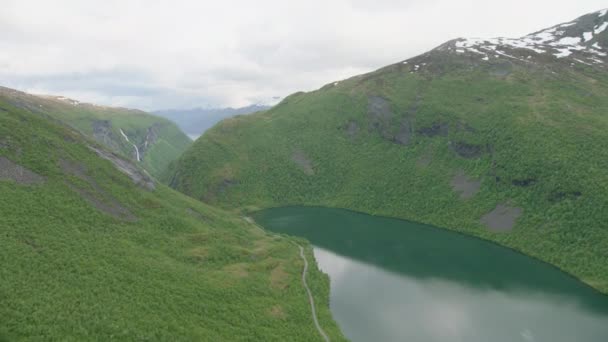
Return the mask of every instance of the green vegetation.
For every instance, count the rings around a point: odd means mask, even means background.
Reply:
[[[96,143],[64,125],[2,98],[0,102],[0,277],[0,340],[60,340],[65,341],[106,340],[297,341],[320,340],[312,320],[306,293],[299,280],[303,264],[297,247],[286,238],[267,234],[259,228],[244,221],[239,215],[210,207],[157,183],[154,191],[135,185],[127,175],[118,171],[109,160],[102,159],[87,146],[100,148]],[[314,267],[309,272],[309,282],[315,290],[315,299],[322,324],[334,342],[343,339],[329,312],[328,279]],[[133,127],[121,122],[119,126],[128,131]]]
[[[17,107],[22,108],[63,121],[87,136],[104,145],[112,151],[137,161],[137,157],[133,143],[138,147],[142,166],[155,177],[159,177],[167,168],[171,162],[178,158],[191,144],[191,140],[171,121],[137,110],[99,106],[82,103],[62,97],[35,96],[9,89],[0,87],[0,99]],[[130,143],[123,137],[120,130],[129,138]]]
[[[552,58],[532,63],[504,57],[484,61],[478,56],[435,50],[413,59],[307,93],[293,94],[271,110],[249,116],[225,120],[202,136],[179,160],[170,179],[173,187],[196,198],[228,208],[254,209],[288,205],[316,205],[347,208],[367,213],[404,218],[454,230],[491,240],[556,265],[603,292],[608,292],[608,211],[608,151],[604,146],[608,136],[608,76],[601,65],[596,68]],[[481,218],[500,204],[524,210],[511,231],[496,232],[483,225]],[[480,189],[470,199],[463,199],[451,186],[452,179],[460,172],[480,182]]]

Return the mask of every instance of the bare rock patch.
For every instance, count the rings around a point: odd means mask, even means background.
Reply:
[[[0,156],[0,180],[12,180],[20,184],[28,185],[32,185],[44,183],[45,177],[42,176],[20,165],[19,165],[4,157]]]
[[[452,189],[456,192],[460,193],[460,199],[468,199],[472,197],[480,190],[481,181],[470,178],[461,170],[454,176],[451,182]]]
[[[120,141],[119,137],[118,137],[113,133],[112,128],[111,122],[108,120],[95,120],[91,122],[93,133],[93,138],[97,141],[109,147],[114,150],[119,149],[118,141]]]
[[[391,103],[385,98],[377,96],[368,96],[368,107],[367,111],[369,123],[369,132],[378,132],[384,139],[396,144],[405,146],[409,144],[412,138],[413,132],[411,121],[409,117],[405,117],[398,121],[391,107]],[[412,111],[415,112],[417,109],[417,102],[413,107]],[[395,128],[398,124],[398,129],[395,133]]]
[[[401,122],[399,132],[394,136],[393,141],[394,143],[405,146],[409,144],[411,140],[412,136],[412,129],[410,121],[408,118],[404,118]]]
[[[155,189],[155,184],[153,179],[148,175],[146,171],[138,168],[135,164],[130,161],[126,160],[111,152],[106,151],[92,146],[87,146],[92,150],[100,157],[109,161],[121,172],[125,174],[130,177],[133,182],[143,188],[150,191]]]
[[[518,207],[511,207],[507,205],[503,204],[498,204],[495,209],[488,213],[483,216],[480,220],[481,223],[487,226],[490,231],[499,232],[504,232],[511,231],[515,225],[516,221],[523,213],[523,209]]]
[[[391,123],[394,115],[392,111],[391,106],[389,101],[381,97],[377,96],[370,96],[368,99],[368,107],[367,111],[370,124],[370,130],[379,132],[382,136],[386,139],[392,140],[393,137],[391,131]]]
[[[292,154],[292,161],[294,161],[302,170],[306,175],[314,175],[314,171],[312,162],[307,156],[304,151],[300,149],[296,149]]]

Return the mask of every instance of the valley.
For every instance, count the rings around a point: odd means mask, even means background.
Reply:
[[[28,1],[7,3],[1,22],[7,37],[0,60],[0,75],[9,87],[0,88],[0,341],[332,341],[603,342],[608,340],[608,105],[608,8],[513,38],[454,38],[460,32],[513,32],[569,13],[563,3],[540,9],[529,3],[521,13],[515,4],[457,4],[444,2],[399,6],[395,3],[357,2],[267,4],[179,3],[79,5],[63,3],[45,9]],[[478,17],[467,16],[468,5]]]

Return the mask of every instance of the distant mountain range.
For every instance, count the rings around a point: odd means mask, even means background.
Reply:
[[[208,129],[223,119],[238,115],[243,115],[265,110],[269,109],[270,106],[254,104],[246,107],[236,108],[211,108],[175,109],[163,110],[152,112],[155,114],[164,117],[173,121],[194,140],[204,133]]]

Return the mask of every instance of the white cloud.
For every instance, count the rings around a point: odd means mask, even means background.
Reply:
[[[291,92],[314,89],[332,81],[375,69],[423,52],[450,39],[462,36],[519,36],[604,7],[602,1],[590,0],[560,4],[547,0],[533,2],[518,0],[508,2],[475,0],[461,1],[333,0],[281,1],[277,0],[171,1],[151,0],[123,1],[39,0],[3,0],[0,18],[0,84],[29,91],[40,90],[112,105],[123,105],[147,109],[212,105],[243,105],[261,99],[287,95]]]

